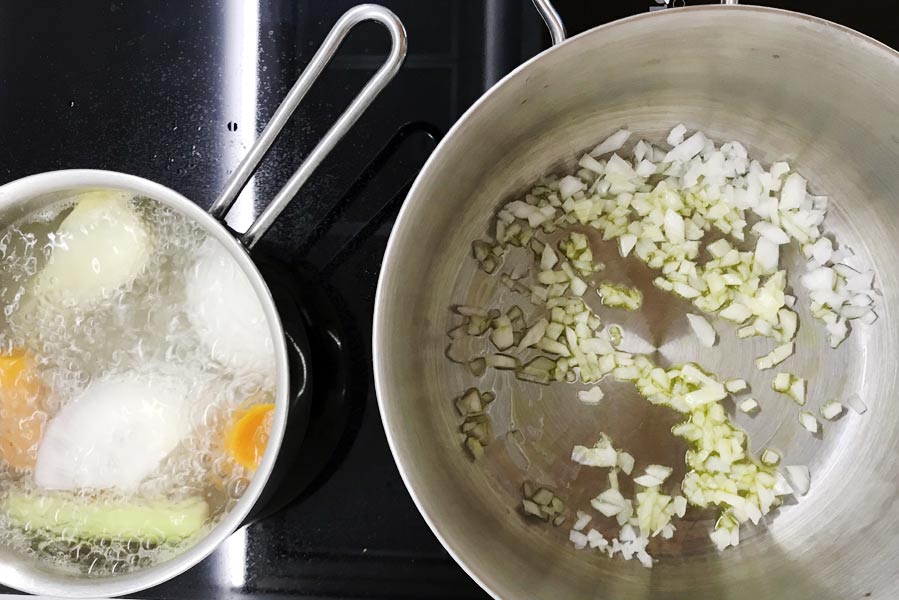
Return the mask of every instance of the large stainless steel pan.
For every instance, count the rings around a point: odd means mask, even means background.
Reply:
[[[436,535],[471,576],[496,598],[632,598],[797,599],[894,598],[899,590],[899,405],[895,401],[899,336],[896,324],[899,252],[899,55],[884,45],[839,25],[796,13],[748,6],[705,6],[645,14],[606,25],[563,42],[514,71],[476,103],[445,138],[416,181],[395,226],[384,261],[375,309],[373,350],[377,391],[389,442],[411,495]],[[591,442],[601,430],[636,450],[639,459],[675,463],[685,449],[669,435],[673,415],[641,400],[627,384],[604,384],[607,399],[597,408],[579,404],[570,385],[531,386],[504,375],[479,381],[443,356],[452,303],[479,304],[490,298],[499,282],[479,272],[469,256],[471,241],[483,235],[498,203],[527,189],[538,176],[568,164],[611,132],[625,125],[642,137],[659,139],[679,121],[721,140],[740,139],[759,160],[791,159],[817,191],[833,197],[828,227],[877,271],[881,318],[872,328],[860,328],[836,351],[827,349],[821,329],[801,311],[800,351],[788,368],[811,378],[810,397],[818,402],[859,392],[871,409],[828,427],[821,439],[796,433],[795,410],[772,397],[758,418],[734,417],[750,434],[751,447],[778,446],[792,463],[811,465],[811,494],[781,509],[766,526],[746,529],[740,547],[719,554],[707,540],[711,522],[700,515],[655,555],[660,560],[653,569],[576,550],[567,543],[567,528],[534,526],[519,515],[520,481],[530,479],[554,486],[574,509],[604,489],[603,474],[577,470],[567,459],[573,444]],[[597,244],[593,253],[645,291],[644,309],[621,320],[629,350],[653,353],[655,359],[670,364],[693,359],[727,377],[747,376],[764,403],[769,381],[752,367],[765,342],[737,341],[728,329],[715,349],[702,349],[689,333],[682,315],[688,306],[643,284],[646,272]],[[496,439],[483,459],[472,463],[460,449],[451,399],[473,384],[498,391],[491,412]],[[506,435],[512,420],[524,438]]]

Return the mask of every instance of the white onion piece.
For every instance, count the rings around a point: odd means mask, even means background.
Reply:
[[[543,249],[541,256],[540,267],[542,271],[550,270],[558,263],[558,256],[550,244],[546,244]]]
[[[603,548],[608,546],[608,542],[601,533],[594,529],[590,529],[587,534],[588,543],[591,548],[596,549]]]
[[[805,287],[812,291],[832,291],[836,282],[836,274],[832,268],[828,267],[819,267],[800,277],[800,280]]]
[[[820,409],[821,416],[828,420],[836,420],[844,411],[844,406],[840,403],[832,400],[825,403]]]
[[[592,506],[599,512],[607,517],[614,517],[627,509],[627,501],[618,490],[612,489],[608,489],[600,494],[595,498],[590,501]]]
[[[787,393],[795,402],[801,406],[805,405],[806,401],[806,379],[793,377],[789,389]]]
[[[779,245],[767,238],[762,237],[758,239],[755,251],[755,259],[766,273],[776,271],[779,261]]]
[[[152,242],[149,234],[140,218],[130,205],[131,194],[123,192],[99,191],[78,195],[76,205],[61,223],[55,235],[58,240],[47,263],[34,279],[33,293],[36,297],[52,301],[61,300],[87,305],[120,288],[136,278],[149,262]]]
[[[665,155],[664,162],[682,161],[686,161],[692,158],[701,152],[706,143],[707,139],[704,134],[696,131],[693,135],[677,145]]]
[[[808,467],[803,465],[796,466],[786,466],[785,469],[791,488],[800,495],[806,495],[810,488],[810,475]]]
[[[618,458],[617,465],[626,475],[630,475],[633,469],[635,463],[635,459],[631,454],[622,451],[618,453]]]
[[[579,531],[571,530],[569,535],[569,539],[574,545],[576,549],[583,549],[587,546],[588,540],[587,536]]]
[[[728,392],[733,393],[738,393],[744,391],[748,389],[748,385],[746,381],[742,379],[734,379],[725,381],[725,388]]]
[[[623,159],[616,154],[613,154],[609,159],[606,166],[606,174],[610,176],[620,176],[626,178],[631,178],[635,177],[635,171],[629,162]]]
[[[732,536],[730,531],[723,529],[719,529],[714,531],[710,534],[710,538],[715,544],[718,550],[722,551],[731,545],[731,540]]]
[[[592,516],[582,511],[578,510],[576,514],[577,514],[577,519],[572,528],[576,531],[581,531],[589,524],[592,519]]]
[[[638,163],[635,169],[635,173],[639,176],[644,178],[653,175],[656,171],[656,165],[651,161],[644,159]]]
[[[694,333],[704,347],[712,347],[716,344],[717,333],[711,324],[702,316],[688,313],[686,316],[691,327]]]
[[[624,145],[632,133],[624,128],[611,135],[593,149],[589,154],[594,157],[600,156],[608,153],[617,151]]]
[[[536,344],[543,339],[549,323],[546,318],[542,318],[526,331],[518,347],[519,351],[523,350]]]
[[[859,394],[855,393],[848,397],[846,401],[849,406],[858,414],[864,414],[867,410],[867,406]]]
[[[589,390],[579,391],[578,394],[578,399],[585,404],[596,405],[601,401],[604,396],[603,391],[597,386],[592,386]]]
[[[772,466],[776,466],[780,462],[781,458],[780,454],[772,449],[766,448],[763,452],[760,458],[761,462],[766,465]]]
[[[646,474],[658,479],[663,482],[668,478],[673,471],[671,467],[660,465],[652,464],[646,467]]]
[[[756,234],[761,236],[778,245],[788,244],[791,238],[780,228],[766,221],[759,221],[754,225],[752,229]]]
[[[801,411],[799,414],[799,421],[803,428],[814,434],[818,433],[819,429],[819,424],[812,413],[808,411]]]
[[[774,475],[775,479],[775,483],[773,491],[776,496],[790,495],[794,493],[793,489],[781,472],[777,471]]]
[[[738,302],[733,302],[719,313],[720,317],[738,324],[740,324],[744,322],[752,316],[752,311],[746,306]]]
[[[638,240],[636,235],[626,234],[619,237],[619,252],[622,257],[627,257],[635,246]]]
[[[666,212],[664,218],[664,223],[665,235],[672,244],[682,244],[685,240],[685,228],[684,219],[677,213],[669,208]]]
[[[673,147],[681,144],[684,140],[685,133],[687,132],[687,128],[682,124],[677,124],[669,133],[666,140],[668,144]]]
[[[571,460],[579,464],[596,467],[614,467],[617,463],[617,452],[611,445],[607,437],[603,437],[592,447],[587,447],[579,445],[574,446],[571,455]]]
[[[795,346],[793,341],[776,347],[770,352],[764,356],[756,359],[756,365],[759,370],[765,370],[781,363],[793,354]]]
[[[793,173],[788,176],[783,185],[781,193],[779,206],[780,210],[787,210],[798,209],[801,205],[806,196],[806,180],[797,173]]]
[[[588,154],[584,154],[579,161],[578,165],[584,168],[594,172],[598,174],[603,174],[604,170],[603,164]]]
[[[563,200],[569,198],[575,193],[583,190],[587,187],[585,183],[577,177],[569,176],[564,176],[559,182],[559,194]]]
[[[789,390],[791,383],[792,379],[790,374],[785,372],[777,373],[772,382],[772,388],[776,391],[783,393],[785,393]]]
[[[759,409],[759,405],[755,399],[751,398],[748,398],[742,401],[741,401],[738,407],[742,412],[749,414]]]
[[[830,335],[829,336],[829,345],[833,348],[837,348],[844,339],[848,336],[849,330],[846,320],[838,320],[834,322],[826,324],[826,329]]]
[[[825,237],[822,237],[813,244],[811,250],[814,262],[822,266],[826,265],[830,260],[833,254],[833,246],[831,240]]]

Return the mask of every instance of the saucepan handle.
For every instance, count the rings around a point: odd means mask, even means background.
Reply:
[[[391,48],[387,59],[297,169],[240,239],[245,247],[252,248],[305,183],[318,166],[359,118],[397,72],[405,58],[407,50],[406,32],[402,23],[393,12],[379,5],[363,4],[350,9],[337,22],[273,115],[260,135],[229,179],[224,188],[210,209],[210,213],[220,220],[224,218],[297,107],[353,27],[364,21],[373,20],[385,26],[391,37]]]
[[[567,34],[563,23],[558,13],[552,4],[550,0],[532,0],[535,6],[541,15],[549,31],[553,45],[557,45],[565,41]]]

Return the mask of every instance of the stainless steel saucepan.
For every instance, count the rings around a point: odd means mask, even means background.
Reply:
[[[899,54],[878,42],[837,24],[788,11],[737,5],[669,9],[613,22],[562,42],[521,66],[492,88],[459,121],[431,157],[410,192],[393,231],[383,265],[376,302],[373,345],[376,385],[385,428],[404,481],[428,524],[457,561],[489,594],[502,599],[801,599],[896,598],[899,590],[899,405],[895,401],[899,336],[896,319],[899,253]],[[600,469],[577,469],[568,459],[573,444],[590,444],[604,431],[645,462],[680,463],[685,447],[670,434],[674,412],[647,404],[628,384],[602,383],[606,397],[598,407],[579,404],[572,385],[535,386],[501,374],[478,379],[443,356],[454,304],[484,305],[501,284],[478,270],[470,256],[472,240],[488,235],[497,205],[527,190],[541,175],[572,166],[585,150],[623,126],[640,138],[663,141],[669,128],[681,122],[720,141],[740,140],[759,161],[789,160],[809,179],[812,190],[833,199],[826,227],[877,273],[880,319],[872,327],[859,327],[838,350],[829,350],[820,325],[801,310],[798,350],[787,369],[810,378],[809,396],[818,402],[859,393],[871,408],[865,415],[849,414],[816,439],[795,426],[796,409],[772,396],[758,417],[733,416],[749,432],[754,451],[773,444],[794,464],[809,464],[813,478],[810,494],[779,509],[763,527],[745,527],[739,547],[718,553],[707,537],[713,523],[707,514],[679,523],[676,537],[656,551],[653,569],[571,547],[567,527],[537,526],[519,514],[522,479],[552,486],[571,509],[585,507],[606,485]],[[722,325],[718,347],[701,348],[682,317],[690,306],[648,285],[649,273],[603,244],[594,243],[594,255],[619,277],[640,287],[646,296],[641,311],[602,318],[623,325],[625,350],[648,353],[664,365],[696,361],[724,377],[746,377],[761,400],[767,399],[770,375],[755,371],[753,360],[768,350],[764,340],[739,340]],[[495,439],[475,463],[461,449],[452,398],[474,385],[497,392],[490,409]],[[801,268],[801,257],[786,255],[790,268]]]
[[[268,287],[248,252],[293,198],[315,169],[398,71],[406,55],[406,34],[403,26],[394,13],[380,6],[367,4],[353,7],[340,18],[232,176],[208,213],[176,191],[143,178],[121,173],[95,170],[66,170],[38,174],[0,186],[0,222],[4,225],[61,197],[80,190],[119,189],[166,204],[191,219],[211,237],[219,241],[238,264],[249,280],[263,307],[274,348],[276,369],[275,412],[265,453],[248,487],[233,509],[221,518],[216,527],[186,551],[164,562],[126,574],[95,577],[52,568],[45,562],[0,547],[0,584],[31,593],[55,597],[106,597],[133,593],[166,581],[201,561],[242,524],[261,494],[272,472],[287,424],[290,386],[285,338],[278,312]],[[237,240],[223,224],[226,214],[292,114],[353,27],[369,19],[386,27],[391,39],[391,48],[386,60],[248,230]]]

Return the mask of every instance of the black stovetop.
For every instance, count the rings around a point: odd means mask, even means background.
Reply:
[[[305,274],[303,282],[342,324],[347,410],[334,454],[304,494],[285,508],[240,530],[204,562],[172,581],[136,596],[144,598],[318,598],[461,599],[486,597],[445,552],[417,512],[394,466],[379,418],[370,369],[370,338],[376,282],[391,224],[412,179],[441,136],[490,85],[521,62],[548,46],[549,40],[529,0],[383,0],[406,23],[410,51],[402,71],[317,172],[265,238],[265,248]],[[0,184],[31,174],[61,168],[103,168],[139,175],[171,187],[206,207],[334,22],[354,2],[347,0],[5,0],[0,3]],[[387,47],[386,34],[376,25],[364,24],[353,35],[307,98],[257,175],[252,191],[241,196],[230,223],[240,230],[290,174],[380,62]],[[802,11],[838,21],[899,48],[899,23],[873,2],[786,0],[763,4]],[[556,0],[570,34],[656,6],[654,0]]]

